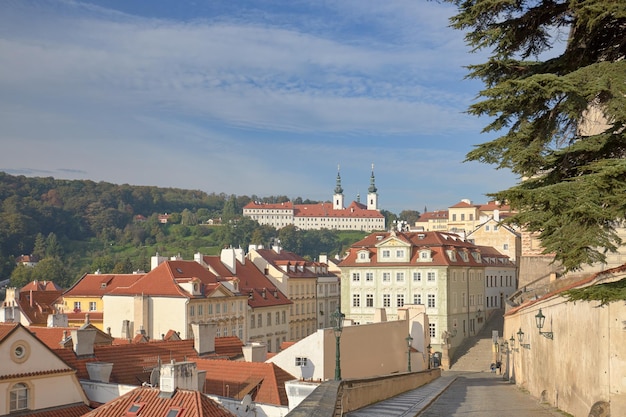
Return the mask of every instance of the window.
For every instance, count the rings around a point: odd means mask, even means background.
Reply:
[[[366,275],[366,281],[373,281],[373,276],[375,275],[371,272],[367,272]]]
[[[125,416],[131,417],[132,416],[137,416],[144,405],[146,403],[133,403],[128,409],[125,414]]]
[[[93,301],[91,302],[89,302],[89,311],[96,311],[97,307],[96,306],[97,303]]]
[[[258,327],[261,328],[262,326],[262,314],[259,313],[257,316]]]
[[[366,260],[367,258],[367,256],[365,252],[361,252],[360,254],[359,252],[359,259],[362,260]]]
[[[216,314],[220,314],[221,312],[221,304],[219,303],[217,303],[215,307],[216,307]]]
[[[403,307],[404,305],[404,294],[397,294],[397,307]]]
[[[426,260],[430,259],[430,251],[426,250],[420,252],[420,259],[422,260]]]
[[[12,412],[28,409],[29,395],[29,390],[27,385],[23,383],[17,383],[11,388],[10,393],[10,402],[9,411]]]
[[[276,325],[280,324],[280,312],[276,312],[275,315],[275,323]]]
[[[503,250],[507,250],[509,249],[509,245],[508,244],[504,244],[503,246]]]
[[[429,323],[429,333],[431,338],[436,338],[436,324],[434,323]]]
[[[267,313],[267,326],[271,326],[271,313]]]
[[[182,415],[182,411],[184,411],[180,408],[169,408],[167,412],[165,417],[179,417]]]
[[[357,282],[360,281],[360,273],[358,272],[353,272],[352,275],[352,280],[353,282]]]
[[[383,297],[383,306],[386,307],[390,307],[391,305],[391,298],[389,294],[384,294]]]
[[[251,314],[251,319],[250,326],[253,330],[256,327],[255,322],[255,315],[253,314]]]
[[[282,324],[286,324],[286,312],[284,311],[282,311]]]
[[[74,311],[80,311],[81,309],[81,302],[79,301],[75,301],[74,304]]]
[[[390,250],[383,250],[382,253],[382,258],[389,258],[390,256]]]
[[[431,308],[435,308],[436,306],[436,301],[435,294],[428,294],[427,298],[428,302],[428,307]]]
[[[213,314],[213,304],[208,304],[208,314]]]
[[[295,360],[295,366],[307,366],[307,363],[308,361],[306,357],[296,357]]]
[[[465,214],[462,213],[460,216],[462,222],[463,221],[465,220]]]
[[[404,282],[404,272],[397,272],[396,275],[396,281],[399,282]]]
[[[373,294],[366,294],[366,307],[373,307],[374,305],[374,301]]]
[[[436,280],[436,276],[435,272],[428,272],[427,275],[427,280],[432,282]]]
[[[399,258],[403,258],[404,256],[404,250],[396,250],[396,257]]]
[[[189,314],[191,317],[195,316],[195,306],[193,305],[192,304],[189,308]]]
[[[422,301],[421,294],[414,294],[413,297],[413,304],[422,304]]]
[[[457,214],[452,214],[452,221],[456,221],[457,220],[456,215]]]
[[[360,307],[360,294],[353,294],[352,299],[352,306],[355,307]]]
[[[383,280],[384,282],[388,282],[390,281],[390,277],[392,275],[388,272],[383,272]]]
[[[413,280],[414,282],[418,282],[421,281],[421,272],[414,272],[413,275]]]

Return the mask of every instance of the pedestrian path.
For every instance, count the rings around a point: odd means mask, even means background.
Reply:
[[[457,376],[457,372],[447,372],[432,382],[423,386],[367,407],[345,414],[346,417],[411,417],[415,416],[434,401],[443,392],[453,383]]]

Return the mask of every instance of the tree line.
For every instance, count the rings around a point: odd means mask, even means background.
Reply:
[[[202,191],[146,186],[119,185],[87,180],[61,180],[50,178],[15,176],[0,172],[0,280],[10,278],[12,286],[19,287],[34,279],[53,281],[63,287],[68,287],[85,273],[131,273],[138,270],[149,271],[151,256],[158,252],[167,256],[181,255],[185,259],[192,259],[194,253],[217,254],[225,245],[246,248],[251,244],[267,246],[279,240],[282,247],[311,259],[316,259],[321,252],[332,256],[343,253],[350,244],[362,238],[365,234],[325,230],[300,230],[290,225],[279,230],[242,216],[242,207],[252,200],[273,204],[291,200],[285,196],[258,197],[208,193]],[[33,255],[40,261],[35,268],[16,265],[16,258],[21,255]],[[297,204],[317,202],[298,197],[292,201]],[[397,216],[389,212],[384,212],[390,225]],[[166,224],[160,222],[159,215],[165,213],[169,216]],[[405,211],[404,215],[415,218],[420,213]],[[206,224],[213,219],[214,227]]]

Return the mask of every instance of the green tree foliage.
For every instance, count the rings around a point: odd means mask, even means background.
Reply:
[[[420,212],[419,211],[411,210],[404,210],[398,215],[399,219],[407,222],[410,226],[414,226],[420,216]]]
[[[9,286],[17,288],[21,288],[32,280],[34,268],[29,266],[19,265],[13,270],[10,276],[10,281]]]
[[[546,253],[553,253],[568,271],[605,259],[606,251],[614,251],[622,243],[613,228],[624,219],[626,208],[626,91],[626,2],[607,0],[535,0],[521,1],[499,0],[445,0],[457,6],[459,12],[451,19],[452,27],[466,31],[466,41],[475,50],[488,50],[491,54],[487,62],[469,66],[469,77],[482,80],[486,88],[480,92],[480,100],[469,107],[469,114],[491,117],[491,121],[483,130],[487,133],[500,132],[496,139],[480,144],[467,155],[467,160],[488,163],[510,170],[524,180],[512,188],[492,194],[495,199],[508,202],[520,213],[507,220],[539,234]]]
[[[618,301],[623,302],[626,298],[626,278],[618,281],[610,283],[594,285],[588,287],[572,289],[565,292],[563,295],[571,301],[590,301],[595,300],[600,301],[600,306],[604,306],[612,302]]]

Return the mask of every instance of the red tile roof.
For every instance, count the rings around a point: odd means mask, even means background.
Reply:
[[[206,383],[204,389],[205,393],[233,398],[241,400],[246,394],[250,394],[254,401],[262,403],[287,406],[288,400],[285,386],[285,382],[296,379],[295,377],[272,363],[266,363],[200,359],[194,359],[199,370],[207,370]]]
[[[191,261],[170,260],[162,263],[157,267],[143,276],[134,283],[127,287],[118,287],[109,292],[113,295],[136,295],[141,294],[155,296],[183,297],[192,298],[194,297],[181,288],[178,283],[188,282],[193,279],[198,279],[204,286],[210,290],[214,289],[218,283],[217,277],[197,262]]]
[[[92,408],[89,407],[82,403],[78,404],[74,404],[65,406],[57,407],[36,411],[31,411],[26,414],[15,414],[21,417],[80,417],[92,411]]]
[[[140,340],[136,343],[127,341],[120,343],[121,339],[115,339],[114,345],[94,345],[94,356],[89,358],[77,358],[72,349],[59,347],[51,349],[67,363],[78,371],[78,377],[82,379],[90,379],[85,364],[94,361],[114,363],[111,375],[111,381],[116,383],[132,385],[139,385],[144,382],[149,382],[151,370],[158,365],[158,361],[167,362],[173,359],[177,361],[192,360],[198,358],[193,339],[177,340]],[[222,359],[234,358],[243,356],[242,348],[244,344],[235,336],[215,338],[215,353],[203,357]]]
[[[519,311],[531,306],[538,302],[548,299],[567,291],[576,288],[581,288],[602,283],[601,281],[605,278],[610,278],[611,275],[626,272],[626,264],[623,265],[595,273],[579,280],[576,280],[568,284],[558,288],[542,296],[535,299],[529,300],[518,306],[510,309],[505,314],[505,316],[513,315]]]
[[[18,323],[0,323],[0,342],[14,330],[18,325]]]
[[[41,281],[35,280],[30,282],[21,288],[19,292],[32,291],[62,291],[62,288],[51,281]]]
[[[341,209],[334,209],[333,204],[328,202],[313,204],[293,204],[289,202],[273,204],[269,204],[257,202],[249,202],[243,209],[251,209],[293,210],[294,217],[323,217],[346,218],[384,218],[384,215],[377,210],[368,210],[366,205],[353,201],[347,208]]]
[[[302,257],[292,252],[288,251],[282,249],[278,252],[272,249],[257,249],[256,252],[271,265],[280,270],[291,278],[311,278],[319,276],[323,274],[317,274],[313,272],[306,267],[315,264],[306,260]],[[292,271],[288,268],[281,268],[286,265],[302,266],[304,267],[302,271],[297,271],[299,270]]]
[[[31,325],[47,325],[47,319],[49,314],[55,313],[54,303],[63,292],[59,290],[34,290],[22,291],[20,290],[17,302],[21,311],[28,320]]]
[[[159,417],[165,417],[172,408],[181,410],[180,417],[191,417],[230,417],[235,416],[231,412],[198,391],[184,390],[177,389],[172,396],[163,396],[158,388],[146,387],[142,387],[131,391],[112,401],[97,408],[89,413],[84,415],[84,417],[124,417],[128,416],[127,412],[132,405],[141,403],[140,416]]]
[[[101,297],[116,288],[121,287],[128,287],[144,276],[146,274],[85,274],[70,288],[64,292],[63,296],[70,296]]]
[[[449,211],[445,210],[436,210],[438,211],[426,212],[421,214],[418,220],[418,222],[426,222],[432,219],[448,219],[449,217]]]
[[[252,201],[244,206],[244,209],[282,209],[291,210],[294,206],[292,202],[276,203],[265,203]]]
[[[470,242],[460,239],[456,234],[444,232],[382,232],[372,233],[362,240],[353,244],[349,249],[349,254],[341,261],[340,266],[365,266],[369,267],[382,265],[387,266],[408,264],[406,262],[394,263],[378,261],[378,251],[377,246],[391,238],[394,238],[409,244],[411,248],[410,264],[415,265],[420,265],[418,259],[420,250],[426,248],[430,249],[432,260],[427,265],[441,266],[445,265],[483,266],[482,262],[478,262],[472,255],[468,256],[468,261],[464,261],[461,256],[456,256],[456,260],[451,260],[446,253],[447,250],[464,251],[476,251],[480,252],[480,248]],[[358,251],[368,250],[370,262],[366,263],[357,262]]]
[[[220,276],[225,277],[236,276],[239,280],[239,288],[241,293],[248,294],[248,305],[253,308],[293,304],[260,270],[250,261],[242,263],[236,260],[235,275],[221,262],[220,256],[204,256],[202,260]]]

